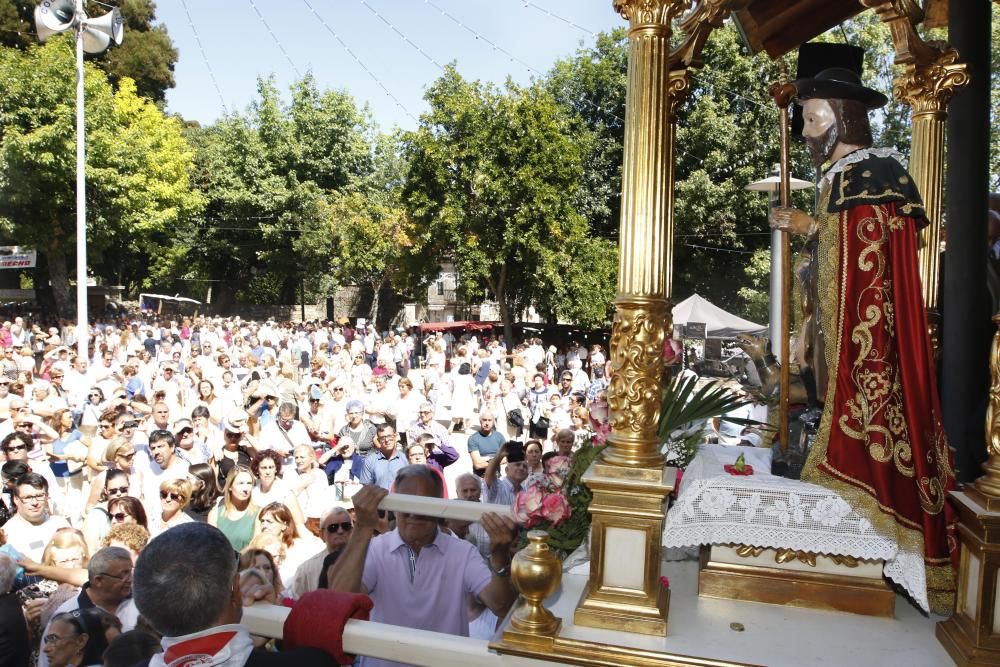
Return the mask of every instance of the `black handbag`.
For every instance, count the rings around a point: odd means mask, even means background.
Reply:
[[[508,423],[513,425],[519,429],[523,429],[525,423],[523,415],[519,408],[511,410],[506,409],[505,402],[501,395],[501,404],[505,411]]]

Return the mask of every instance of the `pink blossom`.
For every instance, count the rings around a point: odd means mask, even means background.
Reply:
[[[596,424],[592,421],[593,433],[591,444],[595,446],[599,446],[605,444],[610,433],[610,425],[606,423]]]
[[[543,489],[537,484],[530,484],[519,492],[514,500],[513,511],[516,520],[526,528],[531,528],[539,523],[543,518],[540,514],[544,497]]]
[[[549,459],[544,466],[544,472],[546,480],[549,484],[552,490],[557,490],[561,488],[566,477],[569,473],[570,465],[570,458],[557,456]]]
[[[663,350],[663,357],[665,365],[672,365],[681,361],[683,353],[683,347],[681,342],[672,338],[664,339]]]
[[[548,495],[543,499],[541,513],[544,519],[550,521],[553,527],[564,521],[570,517],[572,511],[567,499],[562,493],[553,493]]]
[[[670,583],[668,577],[664,576],[660,576],[659,578],[659,582],[662,588],[668,588],[670,587]]]

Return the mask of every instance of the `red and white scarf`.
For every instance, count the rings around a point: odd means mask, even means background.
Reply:
[[[160,642],[165,652],[154,655],[149,662],[149,667],[243,667],[253,649],[252,639],[247,629],[238,624],[220,626],[178,637],[163,637]]]

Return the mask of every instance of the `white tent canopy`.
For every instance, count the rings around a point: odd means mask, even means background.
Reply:
[[[673,307],[672,314],[674,324],[705,323],[707,336],[713,338],[735,338],[739,333],[758,334],[767,333],[767,327],[741,318],[726,311],[696,293]]]

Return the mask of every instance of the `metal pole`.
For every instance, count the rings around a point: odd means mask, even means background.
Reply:
[[[76,98],[76,200],[77,214],[76,218],[77,300],[77,336],[78,356],[89,360],[87,354],[88,346],[89,328],[87,310],[87,269],[85,187],[85,133],[84,110],[83,18],[84,14],[83,0],[77,0],[75,24],[77,79]]]
[[[782,449],[786,450],[789,446],[790,374],[790,357],[789,352],[791,272],[790,233],[781,232],[780,254],[782,271],[781,282],[781,329],[779,338],[781,342],[780,367],[780,406],[779,435]],[[780,206],[785,207],[790,206],[790,133],[788,108],[795,94],[795,89],[787,80],[785,65],[782,61],[779,82],[771,87],[770,93],[779,109],[780,135],[780,169],[779,192]]]
[[[781,334],[782,301],[781,296],[781,287],[783,283],[784,269],[781,260],[782,232],[776,229],[771,231],[770,262],[770,285],[769,290],[770,302],[769,332],[771,352],[776,358],[781,358],[783,346],[783,338]],[[769,211],[778,205],[777,192],[771,192],[769,196]]]

